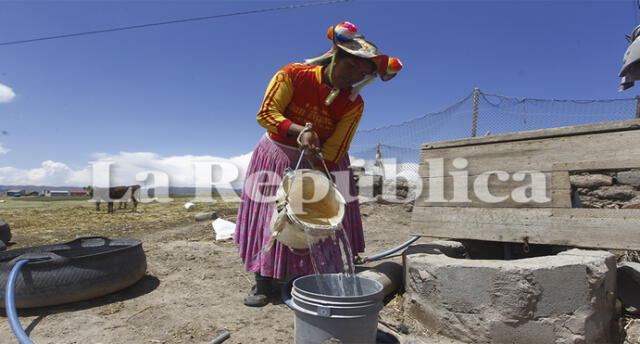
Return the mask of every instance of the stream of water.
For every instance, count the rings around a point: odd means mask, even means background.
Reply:
[[[348,237],[343,229],[339,229],[326,238],[319,241],[313,237],[308,230],[306,232],[309,245],[310,257],[316,277],[318,288],[322,294],[337,296],[354,296],[362,294],[362,289],[359,281],[356,277],[355,270],[355,266],[353,262],[354,257]],[[336,279],[319,279],[320,274],[327,274],[332,273],[338,274]]]

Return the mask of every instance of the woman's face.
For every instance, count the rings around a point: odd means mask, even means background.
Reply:
[[[336,59],[335,64],[333,69],[332,80],[333,87],[339,88],[340,89],[347,88],[363,80],[368,75],[373,73],[374,69],[374,64],[370,61],[365,59],[349,56],[340,56],[340,58]]]

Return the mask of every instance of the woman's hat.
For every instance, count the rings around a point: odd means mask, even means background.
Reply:
[[[375,80],[376,74],[382,81],[387,81],[393,78],[403,67],[399,59],[381,54],[376,45],[366,40],[358,31],[356,26],[350,22],[344,21],[328,29],[327,36],[333,43],[332,48],[324,54],[318,57],[305,60],[306,64],[322,64],[328,61],[329,75],[330,79],[335,61],[336,54],[339,49],[347,53],[358,57],[372,60],[376,66],[376,71],[370,75],[362,82],[351,89],[350,100],[354,101],[363,87]],[[341,90],[334,87],[325,100],[325,105],[329,106]]]
[[[402,68],[402,64],[399,59],[381,54],[377,46],[371,42],[367,41],[363,35],[359,33],[356,26],[349,22],[345,21],[329,28],[327,32],[327,37],[334,42],[334,46],[352,55],[363,58],[373,60],[377,67],[377,73],[383,81],[387,81],[394,77]]]

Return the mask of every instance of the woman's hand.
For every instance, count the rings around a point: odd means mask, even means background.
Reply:
[[[306,155],[314,155],[321,152],[321,146],[319,136],[312,129],[303,133],[301,137],[302,148],[306,149]]]

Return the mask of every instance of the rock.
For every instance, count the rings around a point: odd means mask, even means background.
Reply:
[[[583,195],[587,195],[589,193],[590,189],[588,188],[579,188],[577,189],[579,194]]]
[[[194,215],[194,219],[197,221],[215,220],[216,219],[218,218],[217,213],[214,211],[210,211],[212,212],[205,212]]]
[[[324,341],[323,344],[343,344],[343,342],[338,339],[334,338],[331,338],[331,339]]]
[[[636,195],[636,190],[632,186],[628,185],[615,185],[611,186],[605,186],[598,189],[593,192],[595,196],[601,199],[606,199],[621,200],[625,201],[634,198]]]
[[[635,344],[640,343],[640,321],[636,321],[639,319],[630,319],[628,324],[626,327],[626,337],[624,343],[625,344]]]
[[[631,169],[633,170],[626,171],[622,171],[617,173],[616,178],[620,184],[626,184],[634,186],[640,186],[640,169]]]
[[[625,209],[639,209],[640,207],[640,197],[637,196],[635,197],[627,202],[627,203],[622,205],[622,208]]]
[[[582,188],[588,188],[613,185],[613,177],[601,174],[588,174],[586,175],[572,175],[568,178],[570,178],[570,184],[577,187]]]

